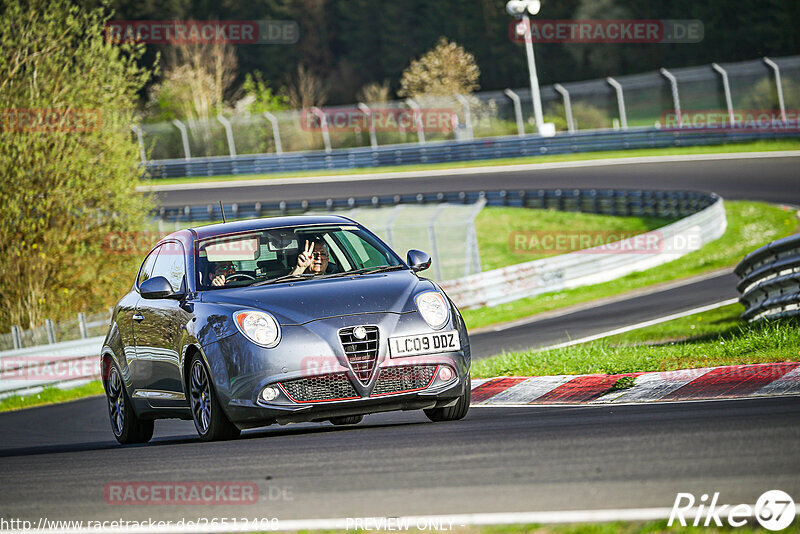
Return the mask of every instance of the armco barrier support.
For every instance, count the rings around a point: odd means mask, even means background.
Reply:
[[[763,319],[774,319],[800,315],[800,233],[772,242],[750,253],[737,265],[735,272],[741,280],[736,288],[741,292],[740,302],[747,308],[741,317],[752,322]]]
[[[402,144],[368,147],[287,153],[205,157],[148,161],[145,166],[145,174],[152,179],[197,176],[242,175],[295,171],[323,170],[480,160],[595,151],[706,145],[767,139],[800,138],[798,129],[770,130],[717,129],[712,131],[688,128],[674,129],[632,128],[627,130],[566,133],[550,137],[534,135],[495,137],[461,141],[428,142],[424,144]]]

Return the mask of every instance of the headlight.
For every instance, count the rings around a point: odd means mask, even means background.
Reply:
[[[278,323],[274,317],[268,313],[259,311],[239,311],[234,314],[234,319],[239,330],[251,341],[259,345],[267,348],[274,347],[280,340],[280,328]]]
[[[419,294],[415,299],[417,307],[424,320],[428,323],[431,328],[436,329],[440,329],[447,323],[449,314],[449,308],[443,295],[436,291],[429,291]]]

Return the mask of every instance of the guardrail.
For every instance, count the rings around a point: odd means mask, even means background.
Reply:
[[[715,130],[684,128],[678,129],[632,128],[627,130],[567,133],[548,138],[535,135],[496,137],[465,141],[430,142],[423,145],[396,144],[377,147],[364,147],[287,153],[205,157],[148,161],[144,165],[146,173],[152,179],[183,177],[258,174],[293,171],[326,170],[494,159],[594,151],[691,146],[758,140],[800,137],[800,131],[724,129]]]
[[[100,377],[100,362],[99,355],[105,335],[89,338],[0,352],[0,398],[10,395],[34,392],[45,386],[72,387]]]
[[[455,203],[472,204],[483,198],[488,206],[502,206],[584,212],[597,214],[627,216],[650,216],[672,218],[688,216],[710,206],[716,197],[707,193],[688,191],[666,191],[599,189],[535,189],[522,190],[465,191],[355,197],[292,201],[223,204],[226,216],[231,219],[303,214],[310,210],[326,210],[331,211],[372,207],[376,208],[407,204]],[[222,221],[222,214],[218,203],[177,207],[163,207],[153,213],[164,221],[177,222],[191,222]]]
[[[763,319],[774,319],[800,315],[800,233],[780,239],[761,247],[750,253],[736,266],[735,273],[742,279],[736,287],[741,294],[740,301],[746,309],[741,317],[751,322]]]
[[[578,251],[484,272],[441,284],[452,300],[462,309],[497,305],[540,294],[613,280],[634,272],[651,268],[676,259],[718,238],[724,233],[727,224],[722,198],[709,194],[704,198],[709,205],[694,214],[659,229],[611,244]],[[655,243],[656,247],[650,246],[641,247],[640,243]]]

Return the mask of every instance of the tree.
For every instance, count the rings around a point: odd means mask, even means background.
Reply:
[[[414,98],[420,96],[451,96],[455,94],[468,94],[479,88],[478,81],[480,72],[473,55],[469,53],[461,46],[442,37],[434,48],[422,55],[419,59],[412,61],[403,73],[400,83],[399,95]]]
[[[78,310],[92,311],[108,305],[131,283],[140,257],[129,252],[122,254],[107,249],[112,236],[131,236],[143,229],[151,203],[134,189],[140,175],[138,147],[130,131],[137,93],[147,81],[148,74],[136,65],[143,48],[135,45],[116,45],[106,41],[102,29],[109,15],[102,9],[89,10],[72,5],[66,0],[9,0],[0,10],[0,202],[4,215],[0,223],[0,327],[40,325],[46,317],[58,318]]]
[[[237,76],[237,59],[231,44],[200,43],[171,46],[165,55],[165,73],[163,81],[151,89],[151,106],[157,107],[156,118],[162,120],[177,119],[203,120],[222,113],[225,103],[225,98]]]

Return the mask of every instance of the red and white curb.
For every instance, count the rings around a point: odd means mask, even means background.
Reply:
[[[617,374],[613,375],[567,375],[532,377],[502,377],[473,380],[471,406],[500,405],[600,404],[724,399],[769,396],[800,395],[800,362],[763,364],[741,365],[659,372]],[[613,389],[618,380],[625,377],[634,377],[633,386],[625,389]]]

